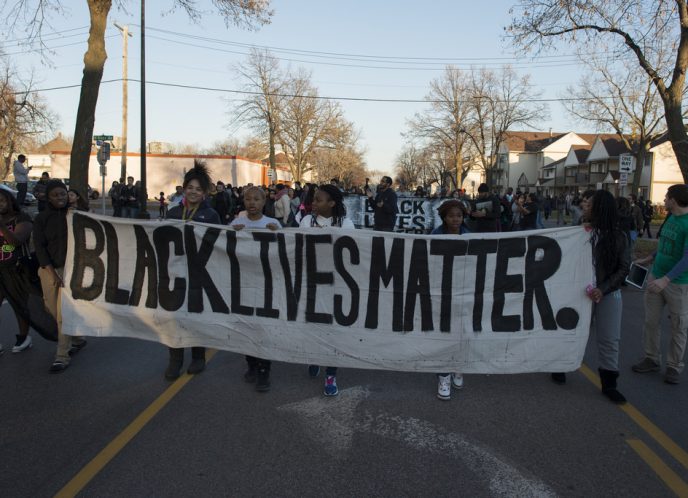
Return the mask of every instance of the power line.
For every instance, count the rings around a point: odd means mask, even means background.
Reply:
[[[390,99],[355,97],[338,97],[309,95],[287,94],[267,94],[271,96],[286,98],[300,98],[318,100],[365,102],[394,103],[441,103],[445,102],[444,100],[422,99]],[[257,96],[263,95],[263,93],[256,91],[231,89],[190,85],[176,83],[152,81],[148,80],[146,83],[151,85],[175,88],[188,89],[244,95]],[[588,98],[551,98],[525,99],[514,102],[529,103],[569,102],[578,101],[589,101],[601,98],[610,100],[616,97],[608,97]],[[32,92],[45,92],[75,88],[81,87],[81,84],[69,85],[32,90]],[[101,81],[101,85],[123,81],[123,77],[114,79],[106,80]],[[140,83],[140,80],[130,78],[126,81]],[[27,92],[10,92],[15,95],[26,93]],[[496,102],[501,103],[498,99]]]
[[[349,67],[354,68],[416,71],[443,71],[445,67],[410,67],[388,66],[377,66],[358,64],[350,64],[320,61],[314,61],[299,59],[276,57],[275,58],[282,61],[342,67]],[[225,49],[203,45],[195,44],[183,41],[174,40],[153,35],[149,35],[148,38],[159,40],[182,45],[188,47],[193,47],[245,56],[249,55],[248,53],[239,51]],[[558,61],[554,61],[550,64],[534,65],[525,65],[523,67],[536,68],[544,67],[549,68],[575,66],[580,65],[580,61],[576,61],[557,63],[553,63]],[[512,65],[512,67],[521,67],[517,66]]]
[[[24,55],[30,52],[39,52],[45,49],[48,50],[53,50],[59,48],[61,48],[78,45],[82,45],[88,41],[83,39],[82,41],[65,44],[56,46],[40,48],[25,51],[2,54],[7,56],[16,55]],[[120,35],[109,35],[104,38],[107,39],[119,36]]]
[[[405,61],[441,61],[439,62],[429,62],[426,64],[440,64],[445,65],[454,62],[462,62],[471,63],[485,61],[505,61],[520,60],[516,57],[466,57],[462,58],[450,57],[423,57],[401,56],[387,56],[317,51],[251,44],[195,35],[157,28],[151,27],[147,27],[148,30],[186,38],[232,46],[248,48],[252,48],[304,55],[323,56],[327,56],[331,58],[356,58],[354,60],[376,59],[376,62],[383,62],[390,61],[394,62]],[[550,55],[536,56],[529,59],[565,59],[575,58],[577,61],[577,54],[561,54],[557,55]],[[611,54],[605,53],[605,57]]]
[[[89,29],[88,25],[80,27],[67,29],[65,30],[48,33],[44,36],[51,36],[85,29]],[[28,37],[26,38],[18,38],[14,39],[2,40],[1,43],[13,43],[30,42],[36,39],[36,37]]]

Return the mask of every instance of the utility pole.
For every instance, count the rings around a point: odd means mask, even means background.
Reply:
[[[128,70],[127,66],[128,62],[128,37],[132,36],[127,25],[122,27],[115,22],[114,25],[122,32],[123,38],[123,105],[122,126],[121,149],[121,170],[120,179],[124,179],[126,182],[127,170],[127,137],[128,107]]]
[[[140,24],[141,28],[140,44],[141,52],[141,81],[140,85],[141,91],[141,127],[140,131],[141,137],[140,141],[141,145],[140,164],[141,176],[140,180],[141,184],[139,218],[148,219],[150,218],[147,208],[147,175],[146,156],[147,152],[146,135],[146,100],[145,51],[145,0],[141,0],[141,20]]]

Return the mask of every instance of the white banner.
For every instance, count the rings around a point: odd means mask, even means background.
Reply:
[[[74,335],[131,337],[155,341],[174,347],[206,346],[281,361],[332,366],[432,372],[501,373],[572,371],[580,366],[587,341],[592,308],[584,290],[593,279],[589,234],[579,227],[513,233],[433,236],[337,229],[233,230],[223,226],[176,221],[138,221],[76,212],[68,216],[69,238],[63,298],[63,331]]]

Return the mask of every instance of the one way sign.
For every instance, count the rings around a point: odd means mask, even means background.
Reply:
[[[622,172],[629,173],[633,171],[634,162],[635,162],[634,157],[630,155],[621,155],[620,158],[620,164],[619,171]]]

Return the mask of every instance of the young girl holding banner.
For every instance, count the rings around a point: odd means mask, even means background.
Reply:
[[[346,217],[346,209],[341,191],[336,187],[330,184],[323,184],[317,188],[313,197],[311,214],[304,216],[300,223],[300,227],[338,228],[355,229],[353,222]],[[324,396],[335,396],[339,393],[336,381],[337,367],[327,367],[324,390]],[[309,365],[309,372],[312,377],[317,377],[321,368],[317,365]]]
[[[465,218],[468,214],[464,205],[460,202],[456,200],[450,200],[443,203],[438,209],[438,213],[443,223],[432,231],[430,235],[462,235],[469,232],[464,222]],[[453,385],[455,389],[461,389],[463,386],[463,378],[462,373],[456,372],[454,373],[442,373],[438,374],[438,386],[437,397],[441,400],[450,400],[451,396],[451,386]]]
[[[281,226],[280,222],[274,218],[263,215],[263,211],[266,201],[266,193],[259,187],[254,186],[244,190],[244,205],[245,211],[238,217],[231,222],[229,226],[236,230],[240,230],[244,228],[267,228],[271,230],[278,230]],[[270,384],[269,377],[271,365],[271,361],[247,355],[245,358],[248,365],[248,369],[244,375],[244,381],[251,383],[256,383],[256,390],[260,392],[267,392],[270,388]]]

